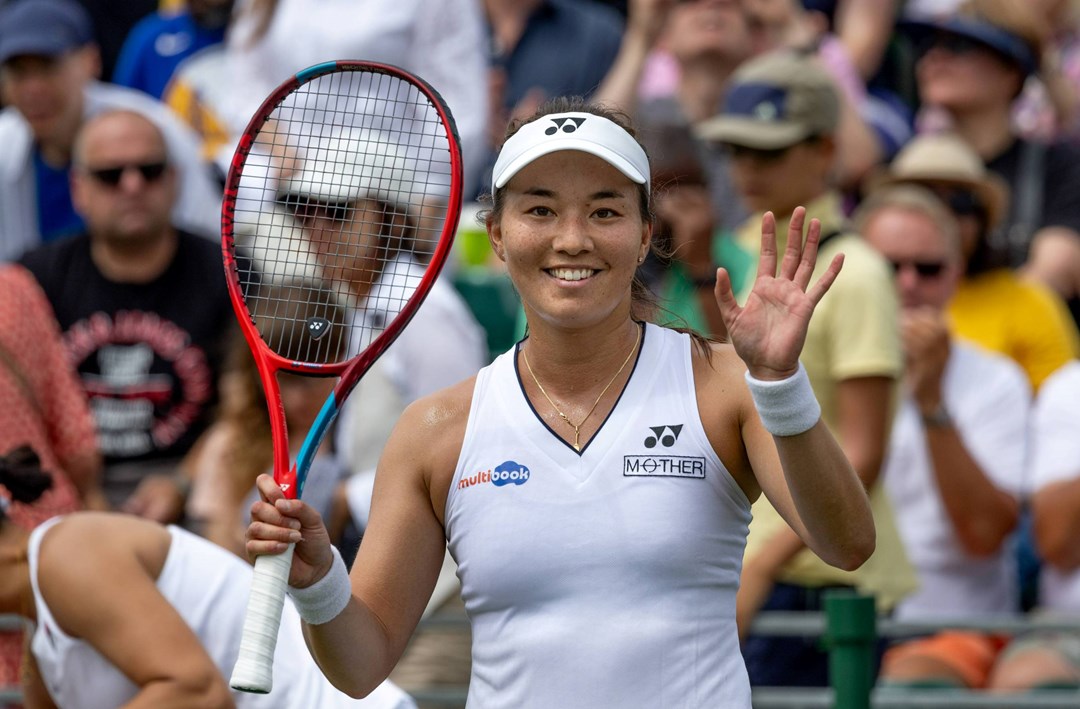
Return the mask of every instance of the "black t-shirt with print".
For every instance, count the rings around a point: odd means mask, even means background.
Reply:
[[[167,270],[153,282],[136,284],[111,282],[97,268],[90,257],[90,241],[85,235],[47,245],[23,255],[22,263],[36,276],[53,307],[69,354],[88,393],[106,463],[106,488],[109,484],[109,466],[125,463],[144,463],[148,471],[154,462],[175,461],[186,453],[209,423],[217,400],[217,381],[226,341],[235,325],[226,287],[219,247],[209,240],[181,233],[177,251]]]

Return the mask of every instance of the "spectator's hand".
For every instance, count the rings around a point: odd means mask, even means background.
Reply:
[[[950,351],[950,341],[948,327],[940,312],[928,309],[919,309],[903,313],[900,320],[903,345],[906,362],[905,381],[920,411],[927,416],[933,413],[941,406],[943,376]]]
[[[124,512],[165,524],[173,523],[180,520],[186,498],[185,491],[181,489],[180,481],[173,475],[150,475],[142,479],[135,490],[122,506]]]
[[[635,35],[649,47],[654,46],[662,33],[672,9],[679,0],[630,0],[628,7],[626,34]]]
[[[271,476],[264,474],[258,477],[256,483],[262,500],[253,504],[251,510],[251,522],[247,531],[246,552],[252,561],[258,556],[268,554],[279,554],[286,550],[289,543],[296,543],[288,585],[298,588],[305,588],[322,578],[331,568],[333,561],[330,538],[319,513],[301,500],[287,500]]]
[[[510,120],[514,118],[527,118],[533,115],[537,109],[547,98],[545,92],[541,89],[536,87],[529,89],[521,99],[509,111],[505,109],[506,93],[509,83],[505,70],[498,68],[493,68],[488,71],[489,101],[489,117],[488,126],[490,146],[494,149],[498,149],[504,141],[505,129]]]
[[[769,211],[763,217],[759,266],[756,280],[744,306],[739,307],[732,290],[730,277],[725,268],[718,269],[714,294],[730,340],[740,358],[745,362],[751,375],[760,380],[779,380],[793,375],[798,369],[799,359],[812,313],[839,273],[843,262],[843,254],[836,256],[820,279],[811,288],[809,283],[817,261],[817,249],[820,236],[820,222],[811,219],[804,248],[802,235],[806,209],[799,207],[794,210],[789,226],[787,246],[777,272],[776,226],[773,214]]]

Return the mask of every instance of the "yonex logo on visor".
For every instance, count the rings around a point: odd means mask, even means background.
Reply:
[[[634,182],[650,188],[650,169],[645,151],[627,131],[609,119],[588,113],[553,114],[524,125],[504,143],[493,170],[492,184],[495,189],[502,188],[522,169],[535,160],[547,154],[564,150],[576,150],[586,152],[603,159]]]

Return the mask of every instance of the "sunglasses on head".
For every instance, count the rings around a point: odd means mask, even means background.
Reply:
[[[889,262],[896,274],[907,268],[914,268],[918,276],[925,278],[934,278],[940,275],[944,271],[946,264],[944,261],[921,261],[917,260],[899,261],[890,259]]]
[[[137,170],[144,181],[150,183],[158,181],[164,174],[167,168],[167,163],[162,161],[148,163],[130,164],[105,168],[87,168],[84,172],[103,185],[113,187],[118,186],[127,170]]]

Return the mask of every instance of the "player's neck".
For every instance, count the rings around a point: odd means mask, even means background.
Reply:
[[[618,322],[591,328],[586,335],[562,329],[540,327],[532,331],[523,346],[533,373],[549,389],[567,396],[593,388],[600,381],[606,382],[626,359],[627,355],[639,340],[641,324],[622,317]]]

